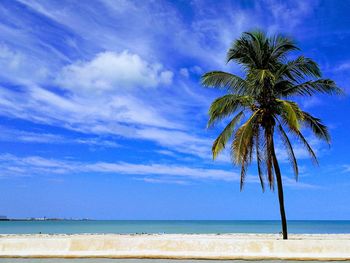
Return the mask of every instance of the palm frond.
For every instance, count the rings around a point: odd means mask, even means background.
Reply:
[[[245,65],[252,65],[252,66],[256,65],[256,63],[252,57],[252,49],[250,45],[250,40],[247,36],[243,35],[240,39],[236,40],[232,45],[232,47],[228,50],[227,55],[227,63],[231,61],[232,60],[234,60],[240,64]]]
[[[275,76],[274,75],[270,70],[266,69],[252,69],[249,74],[248,77],[249,80],[252,81],[256,82],[257,84],[262,85],[267,82],[266,81],[266,80],[273,81],[275,80]]]
[[[245,93],[247,84],[245,80],[238,76],[233,74],[221,71],[212,71],[203,75],[201,79],[204,86],[207,87],[225,88],[236,94],[241,94],[241,95]]]
[[[241,111],[235,116],[225,128],[214,142],[212,148],[213,159],[215,160],[217,156],[225,147],[228,140],[229,140],[236,125],[241,119],[243,115],[243,111]]]
[[[234,60],[240,64],[248,67],[261,68],[264,58],[268,52],[268,41],[265,34],[260,31],[255,31],[253,32],[246,32],[242,34],[242,37],[235,41],[232,45],[227,54],[227,62]]]
[[[281,58],[281,57],[285,57],[288,52],[295,50],[299,50],[299,49],[296,45],[293,40],[287,37],[280,35],[278,35],[270,39],[271,50],[271,58],[275,60]]]
[[[254,147],[254,142],[256,131],[258,126],[256,121],[260,111],[255,111],[252,115],[237,131],[233,140],[231,148],[231,156],[234,163],[242,165],[241,166],[240,189],[241,191],[244,185],[247,168],[252,160],[252,154]]]
[[[253,143],[254,128],[255,122],[259,113],[259,111],[255,111],[249,119],[236,131],[234,139],[232,143],[231,150],[231,154],[233,162],[237,164],[242,164],[247,159],[248,155],[248,153],[252,150],[251,147]]]
[[[280,92],[284,96],[290,96],[295,95],[310,96],[319,93],[329,94],[334,95],[332,94],[340,95],[344,94],[341,88],[337,87],[337,86],[334,81],[333,81],[329,79],[320,79],[313,81],[309,81],[293,86],[286,87],[286,89]]]
[[[261,152],[260,137],[260,132],[259,128],[257,128],[255,137],[256,137],[255,141],[256,153],[257,164],[258,170],[258,174],[260,182],[263,192],[265,191],[264,175],[263,170],[263,157]]]
[[[300,131],[295,131],[291,130],[296,136],[303,144],[307,150],[314,164],[318,165],[318,160],[315,153],[312,148],[307,141]]]
[[[286,100],[276,99],[280,106],[281,113],[280,114],[283,119],[288,125],[291,129],[295,130],[299,130],[300,129],[300,125],[299,121],[302,120],[303,116],[302,112],[298,105],[294,102]]]
[[[281,125],[279,123],[278,127],[281,137],[282,141],[284,145],[290,161],[293,167],[294,173],[296,180],[298,180],[298,175],[299,173],[297,161],[296,159],[292,145],[288,137],[288,136]]]
[[[248,96],[242,96],[230,94],[221,97],[215,100],[211,105],[209,111],[209,118],[207,126],[208,128],[212,126],[218,121],[228,116],[233,113],[237,110],[241,108],[245,108],[251,106],[253,102],[252,98]]]
[[[244,184],[247,170],[247,168],[249,164],[248,160],[245,158],[243,158],[241,165],[240,182],[240,191],[244,190],[243,189]],[[246,155],[248,154],[247,152]]]
[[[252,136],[251,136],[249,141],[247,141],[247,144],[245,148],[245,151],[242,157],[241,171],[240,180],[240,191],[244,190],[243,189],[244,184],[247,170],[248,170],[248,167],[252,161],[253,150],[255,145],[255,138],[254,133],[255,135],[258,128],[259,128],[257,124],[255,123],[253,123],[252,132]]]
[[[321,72],[316,62],[309,58],[307,58],[303,56],[300,56],[294,60],[290,61],[285,64],[280,65],[280,67],[276,74],[276,78],[281,79],[288,79],[293,81],[302,80],[306,77],[313,77],[317,78],[321,77]]]
[[[261,31],[255,31],[251,32],[245,32],[244,34],[250,38],[249,45],[250,43],[250,51],[251,49],[250,55],[255,62],[257,68],[261,68],[264,63],[264,60],[269,47],[268,40],[265,33]]]
[[[316,137],[317,137],[320,139],[325,140],[329,145],[331,141],[330,135],[326,126],[322,123],[320,119],[312,116],[312,115],[308,113],[303,111],[302,113],[303,115],[303,122],[312,130]]]

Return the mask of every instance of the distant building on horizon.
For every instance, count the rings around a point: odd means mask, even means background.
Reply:
[[[10,220],[6,217],[8,216],[0,215],[0,221],[5,221]]]

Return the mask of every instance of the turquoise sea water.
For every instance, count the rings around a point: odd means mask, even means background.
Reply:
[[[0,234],[31,234],[35,233],[52,234],[56,233],[65,234],[90,233],[118,233],[122,234],[133,233],[202,233],[279,233],[281,228],[279,220],[260,221],[169,221],[131,221],[127,220],[95,221],[75,221],[65,220],[63,221],[0,221]],[[350,233],[350,221],[303,221],[288,221],[289,233]]]

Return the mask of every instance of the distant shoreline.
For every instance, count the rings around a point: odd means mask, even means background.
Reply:
[[[49,258],[152,258],[175,259],[253,259],[315,260],[350,260],[350,234],[303,234],[291,235],[289,240],[281,240],[281,236],[277,234],[159,234],[106,234],[40,235],[36,234],[16,235],[0,235],[0,257]]]
[[[46,221],[95,221],[97,220],[89,219],[0,219],[0,223],[2,221],[41,221],[39,222]]]

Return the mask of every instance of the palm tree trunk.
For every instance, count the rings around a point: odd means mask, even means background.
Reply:
[[[283,188],[281,172],[279,166],[275,152],[273,138],[272,139],[272,147],[271,151],[272,153],[273,163],[275,171],[277,184],[278,190],[278,195],[280,208],[280,212],[282,225],[282,229],[283,239],[288,239],[287,227],[287,223],[284,205],[284,199]]]

